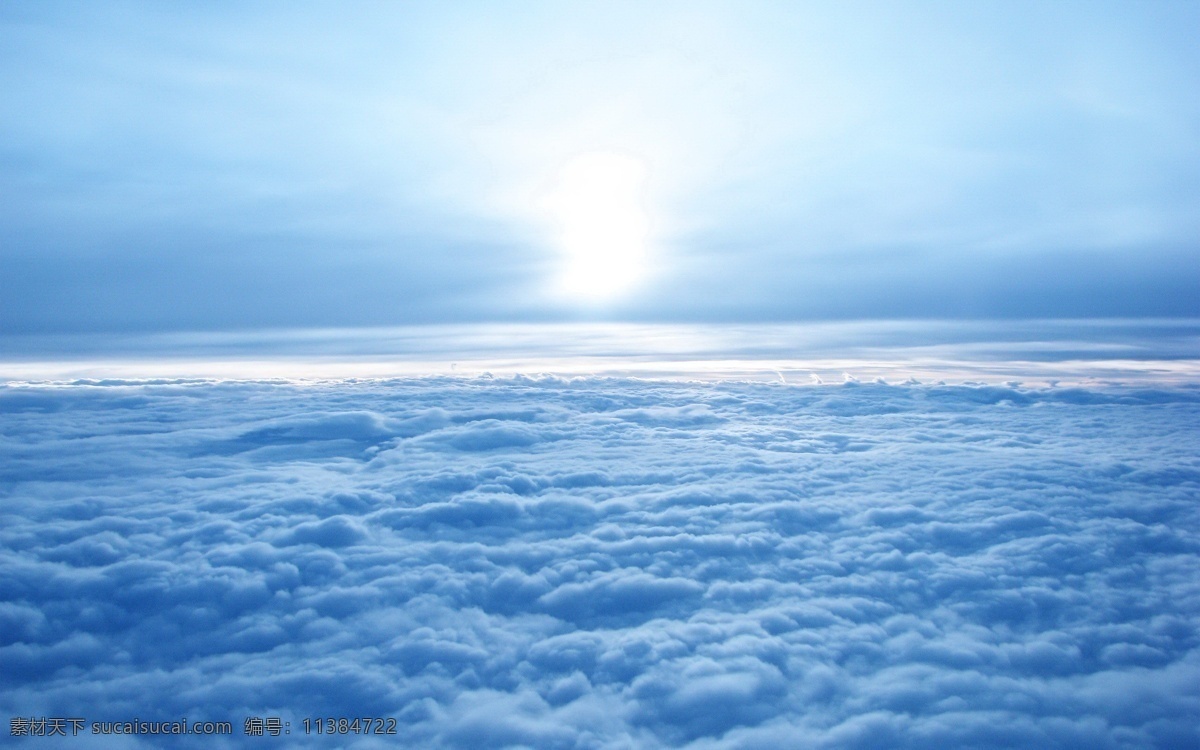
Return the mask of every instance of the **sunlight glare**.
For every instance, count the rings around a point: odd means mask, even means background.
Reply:
[[[558,290],[571,298],[598,301],[611,299],[628,290],[643,275],[649,227],[642,194],[647,170],[643,161],[628,155],[609,152],[593,152],[574,157],[560,172],[558,186],[553,198],[553,208],[561,230],[560,240],[564,264]]]

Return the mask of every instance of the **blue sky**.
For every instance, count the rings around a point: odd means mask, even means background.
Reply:
[[[791,321],[858,318],[1200,316],[1200,96],[1199,7],[1190,3],[758,3],[538,3],[434,4],[3,4],[0,10],[0,328],[9,333],[149,331],[588,319],[650,321]]]

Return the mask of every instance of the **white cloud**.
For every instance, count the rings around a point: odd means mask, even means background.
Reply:
[[[1186,746],[1200,741],[1200,563],[1200,462],[1195,453],[1200,395],[1194,388],[1025,389],[1007,386],[703,384],[523,378],[428,379],[295,385],[236,382],[1,387],[0,708],[10,715],[231,720],[237,729],[246,715],[282,715],[297,733],[303,716],[396,716],[406,743],[436,747],[869,747]],[[313,746],[374,746],[374,738],[313,737]]]

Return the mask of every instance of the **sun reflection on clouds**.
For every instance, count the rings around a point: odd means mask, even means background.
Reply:
[[[429,325],[391,328],[343,328],[42,337],[0,336],[0,383],[88,379],[203,378],[323,379],[546,374],[697,380],[767,380],[788,383],[842,383],[847,374],[860,381],[1022,383],[1029,386],[1111,383],[1182,384],[1200,382],[1200,358],[1196,350],[1200,320],[1111,320],[1101,321],[853,321],[794,324],[655,324],[619,323]]]

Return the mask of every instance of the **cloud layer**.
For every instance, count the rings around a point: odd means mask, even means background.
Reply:
[[[791,383],[842,382],[848,374],[860,380],[925,381],[1092,385],[1108,382],[1147,386],[1195,383],[1200,379],[1200,320],[1194,319],[1024,320],[889,320],[813,323],[735,324],[651,324],[603,323],[429,325],[391,328],[289,329],[137,335],[102,334],[29,336],[0,333],[0,381],[149,380],[176,379],[262,380],[320,380],[527,373],[683,380],[784,380]]]
[[[311,746],[554,747],[1192,747],[1200,742],[1200,459],[1196,454],[1200,392],[1193,388],[1103,390],[864,384],[807,387],[517,377],[320,383],[182,382],[0,387],[0,540],[0,709],[11,716],[85,716],[90,720],[232,720],[239,744],[243,717],[277,715],[290,723],[293,741]],[[392,716],[400,738],[303,736],[304,717]]]

